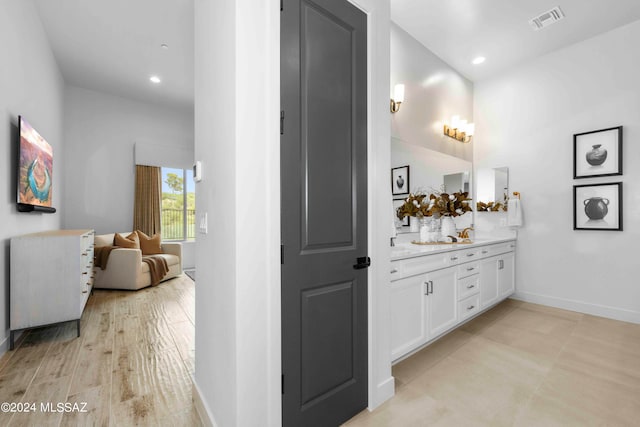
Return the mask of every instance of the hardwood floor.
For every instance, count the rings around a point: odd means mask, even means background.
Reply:
[[[25,413],[0,413],[0,426],[72,426],[81,425],[104,426],[200,426],[191,398],[192,388],[191,377],[194,371],[194,320],[195,290],[193,281],[184,275],[150,288],[137,291],[95,290],[88,302],[81,320],[81,338],[76,338],[75,323],[30,330],[14,351],[7,352],[0,360],[0,402],[36,403],[36,411]],[[56,412],[45,407],[48,402],[55,408],[58,402],[81,405],[86,402],[86,412]]]
[[[433,344],[393,367],[397,395],[372,412],[364,411],[347,423],[348,427],[369,426],[629,426],[638,426],[640,421],[640,325],[622,322],[511,300],[507,300]]]

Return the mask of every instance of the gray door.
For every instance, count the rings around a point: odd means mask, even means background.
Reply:
[[[366,15],[345,0],[284,0],[281,25],[281,89],[282,121],[281,153],[282,227],[282,326],[283,422],[285,426],[335,426],[355,415],[367,405],[367,161],[367,98]]]

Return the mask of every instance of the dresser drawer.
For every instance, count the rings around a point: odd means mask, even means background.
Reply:
[[[480,274],[476,274],[471,276],[460,279],[459,278],[457,282],[458,290],[457,296],[459,301],[463,300],[470,296],[480,293]]]
[[[458,309],[459,321],[465,320],[479,312],[480,309],[479,304],[479,293],[468,297],[458,303]]]
[[[457,269],[457,276],[459,279],[462,278],[469,276],[474,275],[479,273],[479,262],[477,261],[475,262],[468,262],[464,264],[459,265]]]

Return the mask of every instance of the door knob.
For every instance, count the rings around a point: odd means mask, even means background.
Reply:
[[[371,265],[371,261],[370,257],[358,257],[356,261],[356,264],[352,266],[355,269],[363,269],[367,268]]]

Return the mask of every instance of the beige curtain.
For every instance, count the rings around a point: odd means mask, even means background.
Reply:
[[[139,230],[150,236],[161,231],[161,168],[159,167],[136,165],[136,178],[134,208],[134,230]]]

